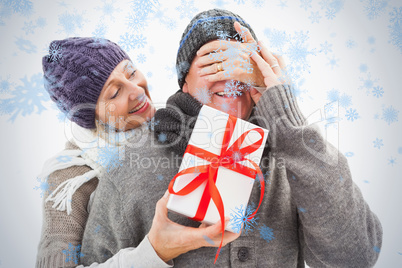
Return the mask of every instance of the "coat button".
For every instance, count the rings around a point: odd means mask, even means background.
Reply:
[[[238,252],[238,257],[241,262],[245,262],[249,257],[249,253],[248,248],[244,247],[241,247]]]

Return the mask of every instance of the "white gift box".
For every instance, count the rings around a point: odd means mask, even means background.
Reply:
[[[250,196],[255,179],[224,167],[220,166],[217,173],[216,186],[223,201],[225,218],[230,216],[231,220],[225,229],[232,232],[239,232],[240,228],[231,214],[238,218],[244,215]],[[189,141],[189,144],[203,149],[216,155],[220,155],[222,146],[222,143],[229,115],[225,113],[204,105],[199,114]],[[207,182],[205,180],[199,187],[187,195],[183,196],[171,194],[167,206],[169,210],[191,218],[195,217],[203,193]],[[262,142],[259,148],[244,157],[255,162],[258,166],[259,165],[268,134],[268,130],[243,120],[237,119],[228,147],[229,149],[235,141],[246,131],[257,128],[263,130]],[[180,167],[179,172],[188,168],[205,165],[211,163],[206,160],[189,153],[185,153]],[[205,216],[202,222],[209,224],[214,224],[220,220],[218,209],[211,198]],[[177,178],[173,186],[173,190],[177,192],[190,183],[199,173],[183,174]],[[261,139],[261,134],[255,131],[250,131],[241,145],[240,149],[255,143]],[[249,161],[245,160],[238,163],[255,170],[254,166]]]

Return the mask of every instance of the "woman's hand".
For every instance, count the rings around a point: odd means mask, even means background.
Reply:
[[[214,82],[226,80],[236,80],[246,84],[259,87],[264,85],[263,77],[256,63],[251,58],[252,54],[259,50],[256,42],[248,29],[235,22],[234,27],[244,42],[224,40],[215,40],[204,45],[196,52],[199,57],[195,63],[201,69],[199,74],[210,82]]]
[[[209,226],[202,224],[197,228],[189,227],[180,225],[170,220],[167,214],[168,213],[167,204],[169,193],[167,190],[165,194],[157,203],[155,213],[151,229],[148,235],[149,240],[159,257],[166,262],[174,258],[191,250],[197,249],[201,247],[219,247],[222,235],[221,230],[221,223],[219,222],[213,225]],[[238,238],[240,234],[225,231],[222,247]],[[230,218],[226,218],[225,225],[226,226]]]
[[[263,45],[259,40],[258,45],[261,51],[262,57],[259,54],[255,53],[251,56],[252,60],[256,63],[259,69],[263,76],[264,86],[267,89],[276,85],[283,84],[287,82],[287,77],[282,73],[282,69],[286,74],[286,66],[284,61],[282,57],[275,55],[271,52]],[[262,94],[254,88],[250,88],[250,94],[254,102],[257,103]]]

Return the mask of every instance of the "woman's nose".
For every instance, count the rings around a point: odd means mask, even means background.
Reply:
[[[133,84],[131,83],[128,88],[129,90],[129,98],[132,102],[133,101],[139,97],[139,96],[143,94],[142,93],[141,87],[137,86],[139,85]]]

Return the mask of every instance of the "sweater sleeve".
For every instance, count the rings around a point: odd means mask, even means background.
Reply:
[[[262,95],[256,106],[256,116],[260,125],[270,130],[268,140],[271,150],[271,156],[276,159],[276,168],[285,172],[291,189],[292,201],[297,205],[299,217],[300,241],[307,264],[313,267],[371,267],[376,263],[382,243],[382,228],[378,218],[370,209],[359,189],[353,181],[346,158],[332,145],[326,141],[320,133],[316,124],[308,125],[299,108],[289,85],[279,85],[267,89]]]
[[[149,241],[146,235],[137,247],[132,247],[131,233],[124,215],[121,197],[119,192],[111,181],[105,175],[100,182],[94,197],[91,207],[91,212],[84,232],[81,262],[84,266],[79,266],[80,268],[85,267],[173,267],[173,262],[166,263],[159,258]]]
[[[136,267],[147,267],[151,268],[155,267],[173,267],[173,261],[171,260],[168,264],[161,260],[154,250],[147,235],[138,246],[139,247],[133,248],[133,247],[122,249],[116,254],[110,258],[104,263],[99,264],[95,262],[89,266],[85,266],[81,265],[75,268],[87,268],[85,267],[93,268],[97,267],[102,268],[113,268]]]
[[[56,171],[49,176],[47,181],[50,189],[44,193],[43,200],[43,210],[42,231],[37,254],[36,267],[44,268],[63,267],[74,266],[78,264],[78,260],[68,255],[72,248],[76,249],[80,248],[86,222],[88,217],[87,206],[91,193],[94,191],[99,181],[95,178],[82,185],[74,194],[71,201],[72,210],[70,216],[64,211],[59,211],[52,207],[53,202],[45,202],[45,200],[51,192],[59,185],[66,180],[85,173],[91,169],[86,166],[74,166],[62,170]]]

